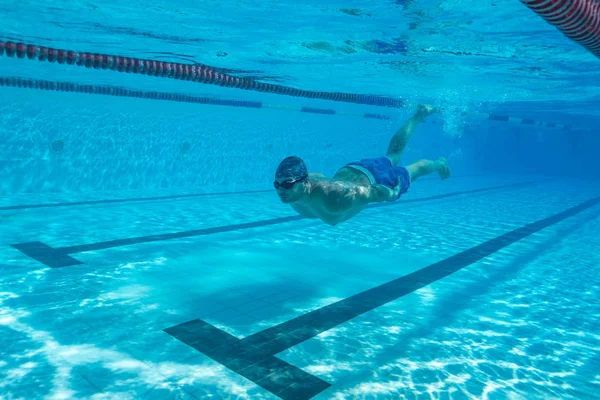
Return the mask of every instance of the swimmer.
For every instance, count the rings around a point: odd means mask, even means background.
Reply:
[[[285,158],[279,165],[275,174],[274,186],[281,201],[288,204],[301,215],[308,218],[318,218],[330,225],[336,225],[349,219],[356,215],[370,203],[396,200],[409,189],[411,183],[422,176],[435,172],[444,180],[450,176],[450,170],[445,159],[441,157],[436,160],[420,160],[405,167],[399,166],[401,154],[414,132],[418,123],[439,110],[429,105],[419,105],[416,114],[406,122],[391,139],[386,156],[366,159],[350,163],[338,170],[331,179],[319,173],[308,173],[306,165],[302,159],[293,156]]]

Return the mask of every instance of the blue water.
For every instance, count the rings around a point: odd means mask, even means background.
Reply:
[[[236,75],[307,90],[372,94],[405,99],[406,107],[398,109],[267,94],[145,76],[0,57],[0,76],[60,81],[260,102],[261,108],[193,104],[18,88],[0,88],[0,399],[598,399],[600,391],[600,170],[597,166],[600,62],[516,1],[442,1],[238,2],[117,3],[106,1],[68,3],[26,2],[0,5],[0,40],[166,61],[209,64]],[[392,135],[414,113],[417,103],[432,103],[444,109],[418,126],[403,155],[403,166],[423,158],[446,157],[453,175],[443,182],[436,174],[417,180],[399,201],[371,207],[336,227],[298,216],[271,188],[278,161],[291,154],[301,156],[312,170],[330,175],[350,160],[384,155]],[[302,107],[333,110],[334,114],[301,113]],[[365,114],[383,115],[388,119],[364,118]]]

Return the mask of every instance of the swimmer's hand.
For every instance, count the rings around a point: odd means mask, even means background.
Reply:
[[[400,180],[398,177],[397,184],[392,188],[388,188],[390,187],[384,185],[378,184],[371,185],[371,201],[374,202],[392,201],[397,199],[399,195],[402,188]]]
[[[393,189],[393,196],[391,200],[396,200],[400,194],[402,187],[401,182],[399,176],[397,179],[396,185]]]
[[[393,195],[392,193],[392,198],[389,200],[391,201],[396,200],[399,196],[402,189],[401,181],[400,177],[398,177],[396,182],[396,186],[392,189]]]

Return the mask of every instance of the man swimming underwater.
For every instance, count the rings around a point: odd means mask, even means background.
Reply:
[[[411,183],[420,177],[437,171],[443,180],[450,176],[450,170],[445,159],[441,157],[437,160],[420,160],[405,167],[397,166],[400,161],[401,154],[416,128],[418,123],[431,114],[437,112],[437,108],[427,105],[419,105],[416,113],[396,133],[390,141],[386,156],[366,159],[350,163],[338,170],[331,179],[319,173],[308,173],[306,165],[302,159],[293,156],[285,158],[278,166],[275,176],[274,186],[281,201],[288,204],[301,215],[308,218],[318,218],[330,225],[335,225],[345,221],[356,215],[369,203],[396,200],[409,189]]]

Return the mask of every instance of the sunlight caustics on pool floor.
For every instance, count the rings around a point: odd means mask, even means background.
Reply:
[[[592,279],[600,260],[593,250],[598,244],[598,194],[593,184],[532,179],[524,181],[467,178],[450,182],[427,181],[400,202],[367,210],[346,224],[331,228],[312,220],[299,220],[242,230],[218,230],[224,226],[293,215],[268,194],[254,195],[252,209],[242,213],[244,196],[181,198],[145,202],[57,207],[41,229],[28,229],[44,209],[26,209],[7,215],[4,236],[0,322],[4,352],[2,391],[18,398],[52,394],[86,398],[101,393],[122,398],[348,398],[365,392],[379,397],[449,395],[460,398],[517,393],[529,398],[587,398],[600,383],[596,368],[600,338],[594,330],[600,316],[592,302],[600,289]],[[87,250],[77,254],[83,264],[51,269],[8,246],[36,239],[60,248],[145,236],[156,231],[188,232],[193,227],[216,230],[210,235],[181,237]],[[73,227],[70,218],[77,214],[88,222]],[[581,290],[573,292],[574,285],[560,285],[566,281],[579,281]]]

